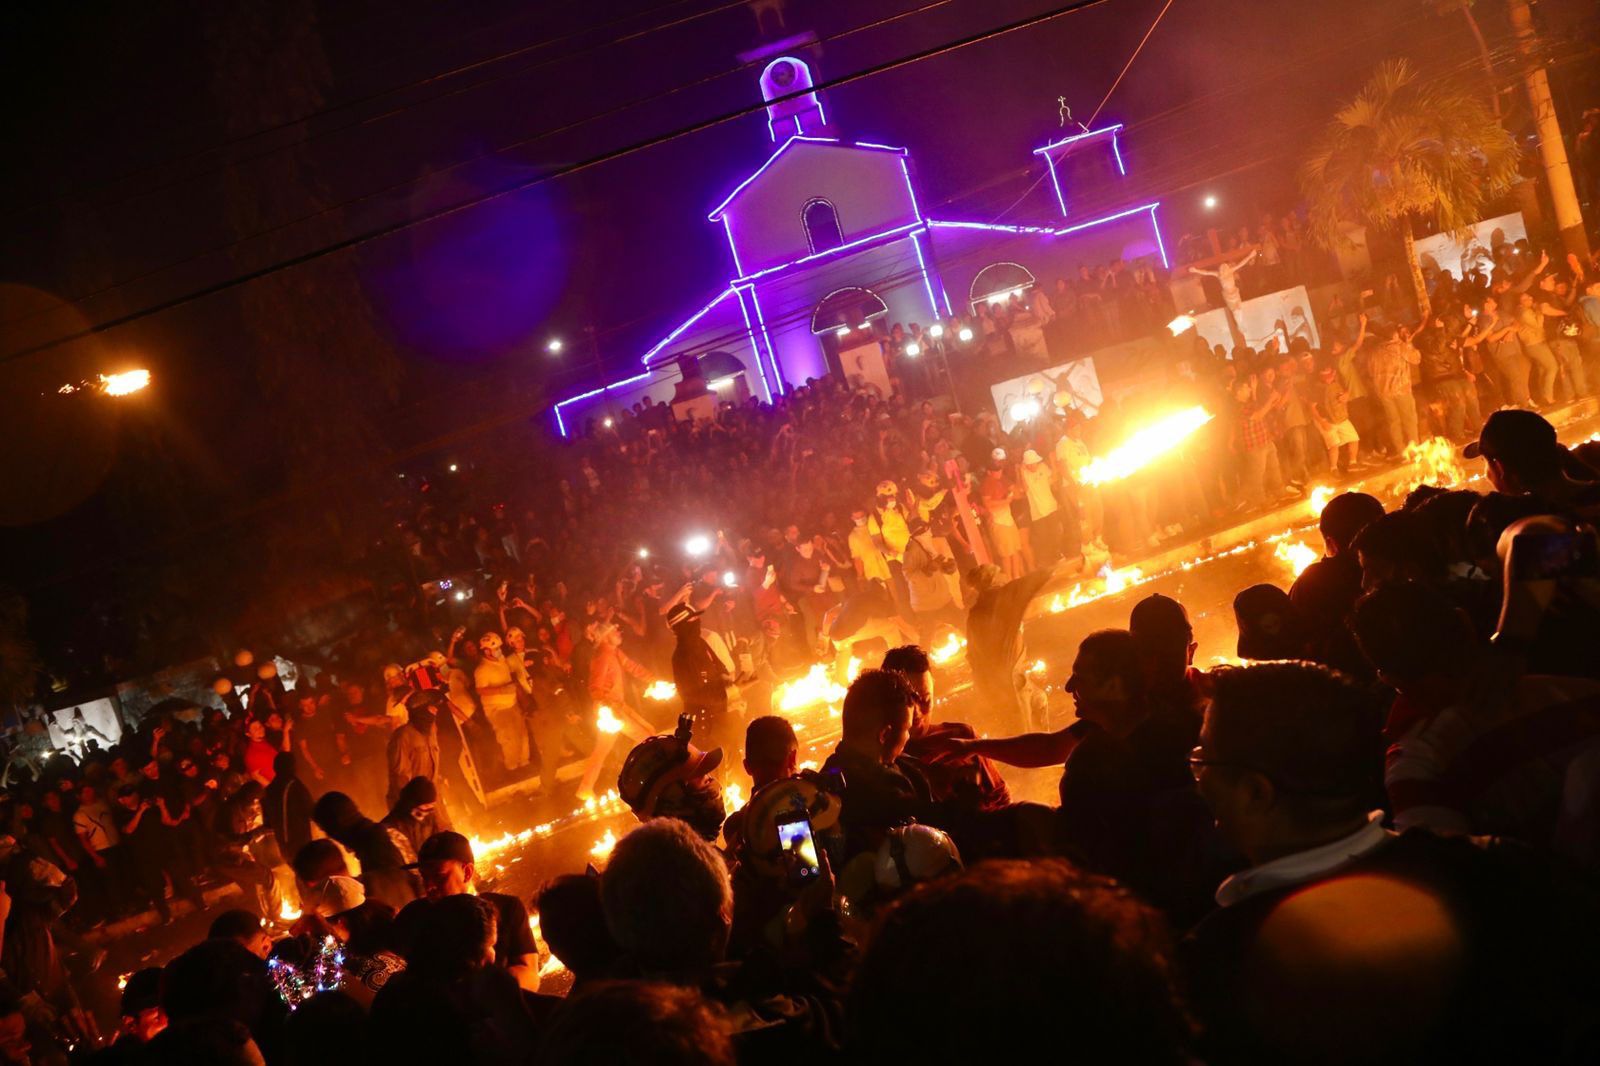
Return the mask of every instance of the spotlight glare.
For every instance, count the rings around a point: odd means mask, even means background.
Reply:
[[[705,534],[694,534],[687,539],[684,546],[686,554],[695,557],[703,556],[709,553],[711,549],[711,538]]]

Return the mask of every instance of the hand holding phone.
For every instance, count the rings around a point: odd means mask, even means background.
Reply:
[[[822,866],[809,817],[803,812],[795,812],[777,823],[776,827],[783,865],[791,887],[801,888],[810,884],[821,874]]]

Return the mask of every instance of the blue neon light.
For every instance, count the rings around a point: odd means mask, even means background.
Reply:
[[[741,314],[746,328],[747,340],[751,347],[767,403],[772,402],[772,390],[766,376],[766,371],[762,365],[760,350],[756,344],[754,332],[744,300],[742,291],[735,290],[739,303]]]
[[[659,342],[645,353],[641,361],[648,365],[650,359],[658,353],[723,300],[733,293],[732,287],[722,292],[698,311],[683,322]]]

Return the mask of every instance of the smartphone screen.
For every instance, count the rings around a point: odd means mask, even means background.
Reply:
[[[1513,543],[1511,557],[1512,575],[1517,580],[1545,580],[1566,577],[1600,577],[1600,559],[1593,536],[1584,532],[1565,533],[1524,533],[1517,536]]]
[[[805,884],[818,875],[820,867],[815,841],[809,819],[802,817],[792,821],[779,822],[776,827],[785,867],[792,882],[798,884]]]

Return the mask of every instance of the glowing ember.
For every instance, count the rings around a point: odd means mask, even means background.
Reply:
[[[936,665],[943,665],[951,661],[963,652],[967,642],[952,630],[947,635],[944,641],[929,651],[929,658]]]
[[[847,693],[845,687],[836,683],[832,678],[826,666],[820,663],[813,665],[804,676],[778,686],[775,693],[778,709],[782,712],[790,712],[822,704],[839,704]]]
[[[149,385],[151,378],[150,372],[144,368],[108,375],[99,375],[100,388],[109,396],[124,396],[142,390]]]
[[[601,864],[609,857],[617,842],[617,838],[613,830],[607,829],[603,836],[595,842],[589,851],[591,858]]]
[[[723,788],[724,807],[730,811],[738,810],[746,805],[746,799],[742,787],[736,783],[730,783]]]
[[[1314,517],[1319,517],[1329,501],[1336,495],[1336,489],[1323,485],[1316,485],[1311,491],[1309,499],[1309,506],[1311,513]]]
[[[298,920],[302,916],[302,912],[299,908],[295,907],[286,899],[281,904],[278,916],[280,921],[291,923]]]
[[[117,985],[118,990],[125,990],[125,989],[131,974],[124,973],[118,976]]]
[[[1096,458],[1084,467],[1081,479],[1083,484],[1093,486],[1123,479],[1147,467],[1179,446],[1214,417],[1202,407],[1195,406],[1175,413],[1143,427],[1132,434],[1127,441],[1104,456]]]
[[[1045,661],[1041,659],[1036,659],[1030,666],[1027,671],[1031,675],[1041,675],[1045,673],[1047,669],[1047,665]]]
[[[643,690],[643,698],[654,701],[665,701],[677,697],[677,690],[675,684],[662,680],[656,680]]]
[[[1274,557],[1288,566],[1297,578],[1319,557],[1316,551],[1302,542],[1290,540],[1283,540],[1278,543],[1274,552]]]
[[[623,727],[623,723],[608,705],[601,704],[597,709],[596,728],[603,733],[615,734],[620,733]]]

